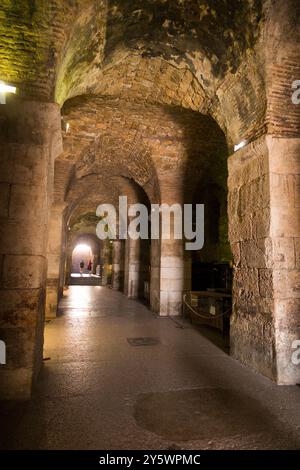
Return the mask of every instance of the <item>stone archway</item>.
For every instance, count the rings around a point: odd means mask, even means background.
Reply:
[[[291,361],[292,345],[299,335],[299,262],[299,162],[300,110],[290,100],[291,84],[299,73],[299,29],[296,24],[299,8],[298,0],[245,1],[239,11],[232,0],[209,2],[206,11],[200,9],[198,2],[178,3],[162,2],[158,15],[153,14],[154,4],[146,0],[140,14],[136,15],[135,2],[111,1],[95,2],[91,0],[71,6],[60,2],[40,4],[36,9],[5,4],[0,66],[1,78],[17,86],[19,95],[7,97],[7,104],[0,109],[2,154],[1,159],[1,190],[3,222],[1,229],[1,333],[7,344],[8,362],[1,372],[3,383],[1,393],[8,398],[29,397],[32,384],[42,364],[42,353],[49,216],[52,200],[64,203],[74,174],[83,177],[95,172],[98,165],[107,169],[110,177],[123,176],[135,179],[152,199],[174,201],[182,195],[182,160],[190,150],[179,115],[188,123],[197,116],[212,116],[225,134],[229,150],[229,235],[234,261],[234,307],[232,323],[232,353],[237,359],[281,384],[296,384],[299,380],[299,370]],[[170,291],[167,287],[155,301],[158,308],[165,297],[164,314],[179,311],[180,291]],[[184,267],[181,248],[173,246],[177,260],[182,284]],[[55,94],[63,109],[63,116],[69,126],[62,126],[60,107],[53,103]],[[54,160],[59,156],[55,187],[53,195]],[[81,167],[74,167],[80,156],[87,159]],[[233,148],[242,142],[247,144],[235,153]],[[18,26],[11,33],[10,26],[13,20]],[[98,159],[93,162],[94,152],[98,148]],[[166,244],[164,255],[168,258],[169,248]],[[168,287],[168,279],[160,279]]]

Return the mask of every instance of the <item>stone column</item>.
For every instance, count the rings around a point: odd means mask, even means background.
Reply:
[[[174,226],[174,218],[171,218],[170,227],[170,240],[160,239],[160,316],[176,316],[182,314],[183,293],[191,289],[191,266],[190,253],[185,251],[184,239],[175,239]],[[184,173],[183,169],[178,168],[160,175],[161,198],[161,202],[167,204],[171,207],[174,204],[179,204],[183,212],[184,193],[183,182],[183,177]]]
[[[299,346],[300,334],[300,202],[300,138],[279,138],[268,136],[267,141],[269,154],[270,176],[270,192],[271,220],[270,233],[272,240],[272,263],[263,279],[269,288],[273,287],[275,330],[277,381],[280,384],[300,384],[300,364],[296,363],[300,355],[296,350]]]
[[[53,183],[54,158],[62,151],[60,110],[56,104],[25,101],[10,98],[5,105],[0,106],[0,140],[1,150],[0,167],[1,215],[2,219],[0,230],[1,283],[0,294],[0,339],[6,343],[7,363],[0,369],[0,399],[26,399],[30,397],[32,383],[39,371],[42,363],[46,276],[47,268],[47,251],[48,223]]]
[[[49,233],[47,253],[48,263],[47,279],[46,298],[46,318],[56,318],[58,303],[63,294],[63,279],[64,259],[62,247],[64,220],[63,214],[65,206],[64,204],[56,205],[58,204],[52,206],[51,210],[49,228]]]
[[[280,384],[293,384],[299,382],[299,366],[292,363],[292,345],[294,340],[299,339],[299,274],[296,255],[299,251],[300,215],[299,210],[299,161],[300,139],[281,139],[268,136],[260,139],[237,152],[229,158],[229,206],[229,237],[234,257],[233,310],[231,321],[231,354],[237,359]]]
[[[182,314],[183,293],[191,289],[191,260],[189,254],[184,252],[184,245],[182,240],[169,240],[161,240],[160,276],[160,316],[176,316]]]
[[[99,262],[100,257],[99,254],[99,250],[93,253],[93,260],[92,273],[95,274],[96,274],[97,265],[101,264]]]
[[[133,299],[144,298],[144,281],[149,280],[150,275],[149,270],[149,245],[148,240],[140,240],[142,239],[134,240],[129,238],[127,241],[127,248],[128,250],[126,267],[127,265],[127,274],[125,278],[127,285],[125,289],[125,293],[129,298]]]
[[[124,244],[125,243],[120,240],[114,240],[113,243],[113,255],[112,278],[112,288],[115,290],[121,290],[122,286],[123,286],[124,270],[124,254],[123,250]]]
[[[71,281],[72,265],[72,257],[73,247],[71,247],[67,245],[67,251],[65,255],[65,270],[64,281],[64,285],[69,285],[70,279]]]
[[[129,266],[129,239],[126,239],[124,242],[125,246],[124,263],[124,282],[123,291],[125,295],[128,295],[128,290]]]
[[[128,278],[127,283],[128,281],[127,294],[128,298],[135,299],[139,298],[140,284],[140,249],[141,245],[140,240],[135,240],[129,239],[128,242]]]
[[[158,313],[160,309],[160,240],[151,240],[151,272],[150,277],[150,307],[153,312]]]
[[[108,284],[108,282],[110,271],[110,245],[108,240],[107,240],[103,242],[103,243],[101,251],[102,251],[101,255],[102,275],[102,280],[101,284],[104,286]]]

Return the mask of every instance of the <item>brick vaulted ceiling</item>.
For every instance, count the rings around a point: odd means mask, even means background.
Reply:
[[[0,62],[0,74],[3,79],[16,85],[20,94],[31,99],[59,102],[64,121],[69,123],[69,132],[64,134],[64,154],[56,161],[54,201],[65,201],[75,207],[84,195],[83,187],[87,187],[86,195],[91,196],[89,189],[96,187],[90,179],[97,178],[102,194],[114,201],[118,188],[117,183],[109,184],[110,179],[121,177],[131,179],[143,187],[151,201],[160,193],[160,184],[166,174],[178,166],[183,168],[182,179],[189,178],[191,188],[206,172],[215,173],[220,185],[226,184],[226,147],[261,134],[267,126],[276,133],[282,120],[279,110],[279,89],[282,93],[284,71],[299,64],[299,52],[293,47],[295,34],[300,33],[293,23],[298,16],[299,0],[143,0],[32,0],[24,1],[2,0],[0,10],[1,25]],[[286,111],[284,131],[291,134],[295,131],[295,113],[300,112],[294,108]],[[276,26],[284,11],[286,19],[280,30]],[[269,64],[276,61],[280,64],[274,72]],[[266,79],[271,72],[273,78],[267,86]],[[286,47],[281,47],[284,40]]]

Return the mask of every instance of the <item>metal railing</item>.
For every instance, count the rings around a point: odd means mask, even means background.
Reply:
[[[183,301],[184,309],[183,314],[189,318],[191,322],[195,322],[202,325],[206,325],[221,330],[222,334],[224,335],[226,331],[229,331],[229,318],[232,310],[231,299],[231,295],[224,293],[212,291],[191,291],[191,292],[184,294]]]

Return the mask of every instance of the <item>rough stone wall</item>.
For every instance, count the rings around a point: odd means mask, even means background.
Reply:
[[[7,364],[1,367],[1,382],[0,393],[2,398],[24,399],[30,397],[32,381],[40,369],[42,358],[44,309],[47,261],[46,257],[48,221],[51,199],[48,182],[53,183],[53,175],[54,159],[62,150],[59,107],[53,104],[43,104],[13,99],[0,108],[1,180],[1,215],[2,219],[0,235],[1,277],[0,300],[0,336],[7,344]]]
[[[229,158],[228,199],[229,223],[229,238],[234,258],[233,313],[231,320],[231,354],[243,362],[271,378],[276,379],[276,362],[275,331],[273,312],[273,287],[270,281],[270,272],[272,261],[272,252],[270,234],[270,192],[269,169],[269,156],[265,136],[234,154]]]
[[[270,136],[264,137],[236,153],[229,160],[229,235],[235,263],[233,292],[234,302],[231,324],[231,353],[238,359],[281,384],[299,383],[299,368],[292,363],[293,341],[299,337],[299,267],[297,263],[300,218],[298,180],[299,176],[299,139],[283,139]]]

